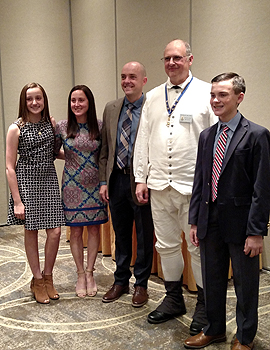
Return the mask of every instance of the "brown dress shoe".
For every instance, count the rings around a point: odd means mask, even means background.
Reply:
[[[213,343],[225,342],[226,340],[226,336],[225,332],[224,334],[209,336],[211,335],[205,335],[202,330],[200,333],[187,339],[184,343],[185,348],[190,349],[199,349],[207,346]]]
[[[140,307],[146,304],[148,300],[148,298],[147,289],[141,286],[135,286],[135,289],[132,300],[132,306],[135,307]]]
[[[109,291],[104,295],[102,300],[105,304],[106,303],[112,302],[120,298],[120,296],[124,294],[125,293],[129,294],[129,285],[124,286],[115,284],[113,284],[113,285]]]
[[[242,345],[237,338],[236,338],[234,342],[234,344],[232,350],[249,350],[253,349],[254,345],[254,344],[252,341],[251,343],[246,345]]]

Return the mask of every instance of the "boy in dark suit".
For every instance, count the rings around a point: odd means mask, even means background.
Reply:
[[[236,313],[237,329],[233,350],[253,349],[253,341],[256,334],[258,321],[259,265],[259,255],[263,249],[263,236],[267,235],[267,224],[269,219],[270,203],[270,135],[268,129],[248,121],[238,110],[238,106],[244,100],[245,86],[245,80],[236,73],[223,73],[212,79],[211,97],[210,101],[213,111],[219,118],[219,122],[201,133],[199,141],[194,183],[189,213],[189,223],[191,224],[190,239],[195,246],[200,246],[203,281],[205,295],[208,324],[198,335],[189,338],[184,342],[185,348],[198,349],[213,343],[226,341],[226,301],[228,269],[230,258],[232,262],[234,282],[237,299]]]

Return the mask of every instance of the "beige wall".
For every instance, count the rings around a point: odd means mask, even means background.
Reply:
[[[87,84],[94,92],[98,115],[102,119],[102,112],[106,102],[122,95],[119,79],[121,68],[126,61],[135,60],[141,61],[147,68],[148,82],[145,87],[145,92],[166,80],[161,59],[166,43],[175,38],[181,38],[190,42],[194,56],[192,71],[194,75],[209,82],[212,77],[224,71],[235,71],[244,76],[247,83],[247,91],[245,99],[240,109],[248,118],[270,128],[270,119],[268,115],[268,103],[270,56],[270,0],[264,0],[165,0],[75,0],[71,1],[65,0],[0,0],[1,9],[0,16],[1,83],[0,88],[0,165],[0,180],[2,184],[0,188],[0,224],[6,221],[7,196],[4,163],[5,148],[4,143],[5,134],[8,126],[16,117],[18,108],[18,98],[22,86],[31,81],[37,81],[43,85],[49,97],[51,114],[58,120],[66,118],[68,92],[74,84]],[[57,166],[60,177],[62,165],[59,161]]]
[[[3,96],[1,86],[1,80],[2,82],[1,73],[1,63],[0,65],[0,131],[0,184],[1,182],[0,191],[0,223],[5,222],[7,210],[7,200],[8,188],[6,180],[5,169],[5,125],[3,106]],[[0,58],[1,60],[1,55]]]
[[[115,10],[114,1],[108,0],[77,0],[71,2],[73,38],[74,71],[75,73],[75,84],[86,84],[93,92],[95,99],[98,118],[102,119],[102,115],[104,106],[108,101],[116,98],[116,44],[115,21]]]
[[[134,1],[126,0],[116,0],[116,7],[117,31],[117,68],[118,78],[120,75],[122,66],[129,61],[134,60],[142,62],[146,68],[148,78],[148,82],[145,87],[145,91],[149,90],[165,81],[166,77],[161,59],[163,55],[164,48],[168,42],[176,38],[180,38],[189,41],[190,15],[190,0],[171,0],[167,1],[161,0],[138,0]],[[121,88],[119,82],[118,87],[118,95],[122,96]]]
[[[203,79],[209,81],[214,76],[225,71],[235,71],[244,77],[247,85],[247,89],[245,99],[240,108],[241,112],[248,118],[258,123],[270,128],[270,119],[266,112],[269,88],[270,52],[270,23],[269,19],[270,11],[270,0],[264,0],[257,1],[249,0],[212,0],[196,1],[192,1],[192,45],[195,59],[193,67],[193,71]]]

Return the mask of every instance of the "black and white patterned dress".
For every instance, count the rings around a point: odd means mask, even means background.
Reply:
[[[53,154],[54,148],[54,136],[51,124],[48,122],[41,122],[35,123],[27,122],[24,126],[20,126],[18,122],[14,122],[19,126],[20,130],[18,149],[19,157],[16,166],[16,173],[21,200],[25,207],[25,220],[20,220],[15,217],[14,212],[14,205],[12,196],[10,196],[9,209],[7,223],[10,225],[25,225],[25,229],[30,230],[35,230],[51,228],[55,228],[65,224],[58,181],[54,163],[54,158]]]

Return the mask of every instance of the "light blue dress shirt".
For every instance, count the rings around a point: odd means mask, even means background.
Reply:
[[[132,104],[134,106],[132,110],[132,121],[130,138],[128,154],[128,166],[130,166],[130,159],[135,138],[138,124],[140,116],[141,109],[144,97],[143,93],[142,96],[138,100],[131,104],[125,96],[124,100],[123,105],[119,118],[117,132],[116,154],[116,159],[117,157],[118,149],[120,141],[120,139],[124,117],[125,114],[128,108],[128,105]]]
[[[218,126],[213,149],[213,158],[215,153],[219,137],[221,133],[223,128],[220,127],[222,126],[227,126],[229,129],[227,133],[228,135],[225,149],[224,156],[224,158],[226,154],[230,143],[234,133],[238,125],[241,118],[241,115],[239,111],[237,111],[237,113],[230,121],[226,123],[222,122],[219,119],[218,124]]]

